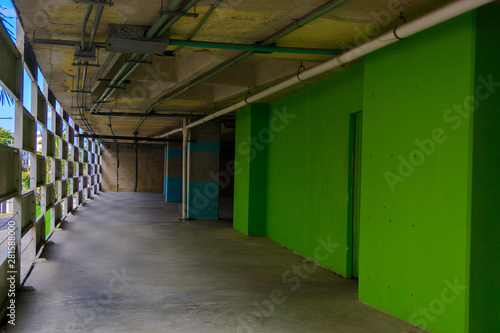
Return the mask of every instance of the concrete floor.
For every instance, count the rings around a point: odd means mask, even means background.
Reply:
[[[51,239],[55,244],[46,246],[43,256],[49,262],[36,265],[26,284],[35,288],[36,292],[25,292],[21,294],[18,305],[16,327],[7,325],[7,332],[273,332],[403,333],[424,332],[398,319],[357,301],[357,285],[355,281],[343,279],[326,270],[314,265],[305,266],[313,273],[301,272],[302,277],[295,275],[295,282],[284,283],[281,276],[296,265],[302,265],[303,259],[266,238],[249,238],[233,230],[229,221],[181,223],[178,219],[178,205],[165,205],[162,195],[134,193],[102,193],[78,210]]]

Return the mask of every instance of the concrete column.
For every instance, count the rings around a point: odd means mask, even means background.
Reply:
[[[190,141],[188,144],[188,182],[187,215],[188,219],[207,220],[218,220],[219,182],[219,166],[220,144],[220,130],[221,124],[217,121],[212,121],[194,128],[190,130]]]
[[[253,104],[241,110],[236,113],[235,165],[234,170],[235,175],[233,227],[248,236],[261,236],[265,235],[266,220],[267,166],[267,145],[262,145],[256,139],[269,127],[268,118],[268,105],[262,104]]]
[[[182,202],[182,143],[169,142],[166,148],[165,159],[165,202],[178,203]]]

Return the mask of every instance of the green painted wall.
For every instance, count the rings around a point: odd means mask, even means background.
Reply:
[[[269,128],[276,127],[273,138],[268,145],[268,171],[266,235],[284,246],[312,259],[342,275],[350,275],[348,256],[346,250],[347,245],[348,209],[348,194],[350,115],[362,110],[363,74],[363,65],[356,65],[327,79],[270,104]]]
[[[262,104],[254,104],[241,110],[236,113],[237,128],[235,142],[236,142],[235,157],[235,177],[233,227],[237,230],[249,236],[261,236],[265,235],[266,216],[265,218],[266,207],[267,165],[267,144],[261,140],[267,140],[266,131],[268,127],[268,105]]]
[[[249,191],[250,178],[249,177],[250,166],[247,160],[249,157],[249,152],[239,152],[236,148],[235,152],[235,165],[234,200],[233,223],[233,228],[247,235],[248,235],[248,215],[249,211],[248,207],[250,202]],[[236,114],[236,121],[237,125],[236,129],[235,138],[236,147],[240,144],[245,141],[250,134],[251,126],[251,118],[250,107],[239,110]]]
[[[426,31],[369,55],[365,59],[363,148],[361,216],[359,297],[362,301],[437,333],[464,333],[468,324],[468,288],[469,254],[471,148],[472,148],[471,122],[468,116],[469,103],[473,90],[475,28],[473,14],[467,14]]]
[[[361,185],[359,300],[436,333],[500,332],[500,264],[500,222],[500,190],[500,117],[500,65],[498,58],[500,44],[499,5],[491,5],[445,23],[366,56],[364,62],[268,105],[252,106],[237,112],[235,204],[234,227],[248,235],[264,235],[344,276],[350,276],[350,230],[349,173],[353,114],[363,110],[363,141]],[[259,151],[264,147],[256,160],[251,158],[253,151]],[[474,96],[480,104],[473,113]]]
[[[500,67],[499,59],[500,49],[500,26],[497,21],[500,16],[500,8],[497,4],[479,9],[477,13],[476,68],[476,88],[475,93],[478,105],[474,113],[474,138],[472,186],[471,240],[470,305],[470,333],[500,332],[500,211],[499,207],[500,197]]]

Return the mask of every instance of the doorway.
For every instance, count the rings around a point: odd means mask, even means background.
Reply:
[[[351,260],[350,264],[351,268],[351,276],[358,279],[359,273],[359,255],[360,209],[361,172],[362,146],[362,135],[363,117],[361,112],[355,114],[351,116],[350,155],[350,178],[350,221],[349,221],[351,233],[350,241],[351,247]]]

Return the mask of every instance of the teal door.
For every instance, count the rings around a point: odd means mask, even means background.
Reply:
[[[360,206],[361,172],[362,133],[362,120],[363,122],[362,114],[357,114],[354,119],[354,128],[352,158],[352,186],[351,197],[352,237],[352,277],[358,277],[359,269],[359,241],[360,219]]]

